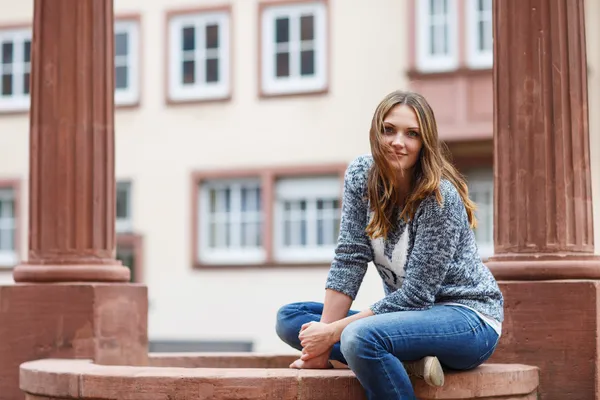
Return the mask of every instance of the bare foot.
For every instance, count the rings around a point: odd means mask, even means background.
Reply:
[[[329,369],[333,368],[333,366],[328,359],[323,359],[319,357],[318,357],[304,361],[299,359],[290,364],[289,368],[298,369]]]

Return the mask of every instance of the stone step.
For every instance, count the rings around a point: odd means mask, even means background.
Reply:
[[[365,399],[364,392],[353,373],[345,367],[331,370],[294,370],[286,368],[296,355],[265,355],[249,353],[235,354],[219,353],[183,354],[150,354],[150,366],[112,366],[98,365],[89,360],[48,359],[26,362],[20,367],[20,387],[27,395],[28,400],[70,399],[107,400],[199,400],[240,399],[255,400],[328,400],[332,399],[359,400]],[[421,379],[414,382],[418,398],[423,400],[436,399],[515,399],[536,400],[539,381],[539,372],[537,367],[514,364],[487,364],[470,371],[457,373],[447,373],[445,385],[441,388],[430,388]]]

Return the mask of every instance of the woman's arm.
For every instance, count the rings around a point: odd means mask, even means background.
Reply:
[[[320,323],[308,323],[303,326],[299,337],[304,348],[302,353],[301,360],[306,361],[318,357],[329,357],[332,347],[335,343],[339,342],[343,331],[351,322],[375,315],[369,308],[356,314],[328,323],[324,323],[322,319]]]
[[[353,300],[348,296],[335,290],[327,289],[325,294],[324,307],[320,322],[326,323],[328,324],[345,318],[348,314]]]

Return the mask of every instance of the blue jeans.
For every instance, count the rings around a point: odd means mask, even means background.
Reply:
[[[471,310],[460,306],[442,305],[423,311],[407,311],[382,314],[354,321],[345,328],[338,343],[334,345],[330,358],[348,365],[364,388],[369,399],[403,400],[416,399],[413,386],[401,361],[415,361],[427,356],[437,356],[444,369],[465,370],[474,368],[486,361],[493,354],[500,336]],[[302,350],[298,336],[301,326],[310,321],[320,321],[324,304],[313,302],[302,302],[285,305],[278,311],[276,329],[278,336],[286,343],[298,350]],[[349,316],[358,312],[350,310]]]

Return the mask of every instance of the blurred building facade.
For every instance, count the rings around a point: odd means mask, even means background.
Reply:
[[[285,349],[274,333],[275,314],[280,305],[293,301],[322,300],[324,284],[337,236],[344,169],[354,157],[369,152],[368,131],[373,110],[382,97],[394,89],[413,89],[427,96],[436,113],[441,138],[448,144],[457,167],[467,176],[472,196],[479,206],[477,237],[482,257],[493,254],[493,175],[492,0],[330,0],[326,1],[188,0],[115,0],[115,103],[118,257],[132,269],[132,280],[149,285],[149,332],[152,350],[239,350],[276,351]],[[12,2],[0,0],[0,255],[0,283],[12,283],[12,267],[27,256],[27,239],[30,45],[33,1]],[[370,269],[355,305],[363,308],[384,295],[377,274]]]

